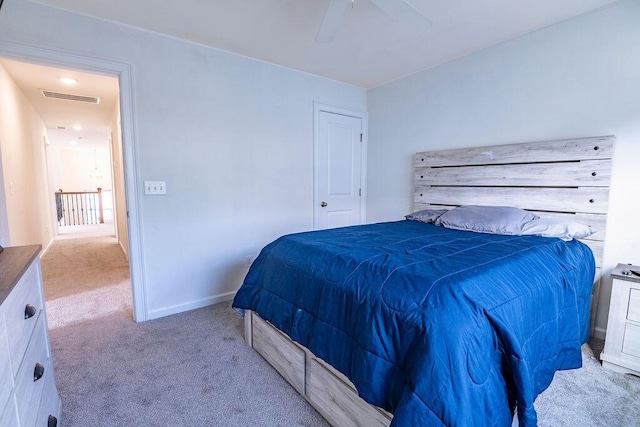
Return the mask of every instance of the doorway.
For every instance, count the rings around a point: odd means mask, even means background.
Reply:
[[[106,246],[118,245],[126,261],[128,254],[128,234],[126,218],[124,174],[122,167],[122,143],[120,125],[119,85],[117,77],[101,75],[25,62],[0,57],[2,84],[8,94],[1,117],[5,124],[1,132],[5,140],[1,147],[6,159],[10,159],[4,179],[8,177],[12,197],[4,199],[9,232],[7,236],[11,245],[42,243],[45,256],[50,248],[62,245],[59,240],[107,237]],[[66,242],[66,247],[77,248],[71,259],[80,259],[90,246]],[[29,216],[15,214],[24,208],[25,202],[31,205]],[[24,229],[39,228],[44,223],[43,231],[26,234]],[[129,290],[129,305],[132,298]]]
[[[121,123],[118,129],[121,133],[122,147],[122,160],[121,167],[124,174],[124,183],[127,190],[126,199],[126,216],[121,220],[126,221],[129,239],[128,248],[133,304],[133,315],[135,322],[147,321],[146,295],[142,265],[142,254],[139,219],[138,196],[135,190],[139,184],[136,171],[137,159],[137,150],[134,135],[134,123],[132,73],[132,65],[90,57],[82,56],[71,53],[46,49],[14,42],[0,41],[0,57],[36,64],[40,64],[103,75],[110,75],[118,78],[120,90],[119,98]],[[0,185],[6,184],[0,181]]]

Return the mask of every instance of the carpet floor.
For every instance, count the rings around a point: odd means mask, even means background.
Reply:
[[[44,286],[56,380],[63,406],[61,421],[63,426],[248,426],[327,426],[326,421],[312,408],[254,351],[246,346],[242,337],[242,319],[225,303],[138,324],[132,321],[131,296],[128,265],[115,239],[104,237],[57,240],[42,260]],[[589,346],[583,346],[584,368],[557,373],[552,384],[536,401],[540,426],[640,426],[640,378],[604,370]]]

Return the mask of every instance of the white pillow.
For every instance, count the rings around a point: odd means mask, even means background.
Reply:
[[[567,241],[574,239],[580,239],[585,238],[593,234],[597,231],[586,225],[580,223],[553,218],[538,218],[524,225],[522,229],[522,235],[537,235],[547,237],[555,237]]]
[[[522,227],[527,223],[539,217],[538,216],[524,210],[518,208],[505,206],[487,206],[465,205],[450,210],[442,215],[436,220],[435,224],[454,229],[472,231],[484,233],[511,235],[517,235],[521,234]]]

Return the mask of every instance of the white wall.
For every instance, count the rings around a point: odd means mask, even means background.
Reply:
[[[50,207],[47,201],[48,188],[46,176],[44,147],[45,125],[0,63],[0,148],[2,165],[0,169],[3,189],[0,196],[4,195],[4,200],[0,204],[0,233],[1,245],[6,246],[14,246],[32,244],[42,244],[45,249],[52,239]]]
[[[637,225],[638,217],[637,187],[640,179],[640,1],[623,1],[612,6],[543,29],[536,32],[369,91],[368,107],[370,120],[369,147],[369,170],[368,185],[368,221],[396,220],[411,211],[412,202],[412,155],[419,151],[613,134],[617,136],[611,186],[610,203],[604,261],[606,275],[619,262],[640,264],[640,229]],[[598,332],[602,335],[606,324],[611,281],[608,277],[603,284],[597,319]]]
[[[137,174],[140,180],[163,180],[167,182],[167,196],[141,196],[141,188],[127,188],[127,195],[134,190],[139,194],[143,260],[149,316],[155,317],[199,306],[232,296],[246,273],[246,258],[255,256],[264,245],[281,234],[311,229],[313,212],[313,101],[359,110],[366,109],[366,90],[192,44],[65,12],[22,0],[13,0],[4,4],[0,16],[0,39],[68,51],[133,64],[135,131],[139,157]]]
[[[9,245],[9,225],[7,211],[6,199],[5,194],[4,185],[0,181],[0,246],[4,247]],[[0,179],[3,177],[2,156],[2,152],[0,147]],[[1,139],[0,141],[0,146],[1,148]]]
[[[55,176],[54,187],[57,190],[62,189],[67,192],[94,191],[99,187],[106,191],[110,191],[112,186],[111,158],[109,149],[105,142],[105,147],[100,149],[78,149],[53,147],[52,151],[57,150],[59,154],[55,157],[61,164],[54,169],[59,170],[59,174]]]
[[[120,113],[119,103],[118,102],[112,114],[110,123],[111,133],[112,172],[113,180],[114,210],[116,237],[128,260],[129,246],[128,231],[127,226],[125,180],[123,165],[123,151],[121,130]]]

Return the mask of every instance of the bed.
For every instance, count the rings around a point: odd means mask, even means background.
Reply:
[[[414,208],[448,208],[472,204],[517,206],[542,216],[577,219],[600,230],[582,243],[535,236],[499,235],[455,230],[414,221],[399,221],[284,236],[264,248],[234,299],[234,307],[245,312],[245,340],[262,355],[333,425],[510,425],[516,406],[520,425],[536,425],[534,398],[550,384],[555,370],[577,368],[581,363],[580,345],[589,337],[591,301],[597,297],[606,211],[613,136],[418,153],[416,157]]]

